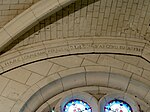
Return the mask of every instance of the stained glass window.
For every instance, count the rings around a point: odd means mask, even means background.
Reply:
[[[92,112],[92,109],[89,105],[89,104],[81,100],[77,99],[74,99],[66,103],[63,110],[65,111],[63,112]]]
[[[131,106],[129,104],[122,100],[118,100],[117,99],[113,100],[107,103],[104,108],[104,112],[133,112]]]

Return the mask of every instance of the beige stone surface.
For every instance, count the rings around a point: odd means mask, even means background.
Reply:
[[[25,84],[29,77],[30,77],[31,73],[31,72],[21,68],[18,68],[13,70],[9,72],[6,72],[4,75],[4,76],[12,80],[18,81],[19,82]]]
[[[40,0],[3,0],[5,1],[1,0],[0,1],[0,13],[1,11],[0,16],[0,28],[1,28],[11,20],[18,15],[31,6],[35,3],[39,1]]]
[[[94,54],[89,54],[85,55],[81,55],[80,57],[85,58],[85,59],[96,63],[100,55]]]
[[[11,82],[10,80],[7,86],[2,93],[2,97],[3,96],[15,101],[20,97],[21,97],[21,96],[29,87],[20,83],[16,82],[11,80]]]
[[[75,68],[69,69],[59,72],[59,74],[61,77],[65,77],[71,75],[79,73],[84,73],[85,71],[84,67],[77,67]]]
[[[47,61],[40,61],[42,62],[38,62],[24,66],[23,68],[25,68],[25,69],[34,73],[36,73],[40,75],[45,76],[48,74],[49,70],[52,66],[52,63]]]
[[[56,64],[53,64],[48,74],[48,75],[52,75],[52,74],[68,69],[64,67]]]
[[[147,86],[137,81],[133,80],[131,80],[127,89],[128,92],[138,97],[143,98],[146,96],[149,91],[149,86]]]
[[[86,77],[87,85],[98,85],[105,86],[105,88],[108,84],[109,77],[109,73],[102,72],[98,72],[94,73],[90,72],[88,73],[86,73]]]
[[[86,73],[87,72],[110,72],[110,67],[104,66],[85,66]]]
[[[117,60],[114,58],[110,57],[106,55],[101,55],[99,59],[98,60],[98,64],[106,66],[111,66],[122,69],[124,65],[124,62]]]
[[[111,67],[111,71],[110,69],[111,73],[123,75],[123,76],[127,77],[131,77],[132,76],[132,72],[129,72],[124,70]],[[131,61],[131,63],[132,63],[132,62]],[[120,74],[120,73],[121,73],[122,74]]]
[[[146,70],[144,70],[142,76],[143,77],[146,79],[150,80],[150,71]]]
[[[129,62],[134,65],[137,65],[139,62],[140,58],[134,56],[120,55],[116,55],[115,58],[116,59],[123,61],[123,62],[127,62],[128,63]]]
[[[27,85],[31,86],[39,81],[44,77],[35,73],[32,73],[26,82],[26,86]]]
[[[0,55],[0,112],[19,112],[23,105],[28,101],[28,103],[25,107],[25,112],[34,112],[39,107],[46,102],[48,107],[57,98],[59,101],[59,98],[63,97],[66,90],[70,90],[67,94],[79,91],[87,91],[91,94],[96,95],[101,94],[101,95],[113,93],[125,93],[131,95],[136,102],[141,105],[144,112],[149,111],[150,103],[150,43],[149,45],[150,37],[150,29],[149,25],[150,9],[150,0],[126,0],[122,1],[112,0],[51,0],[0,0],[0,51],[5,47],[6,52]],[[56,95],[62,93],[59,97]],[[11,45],[8,41],[12,41]],[[37,2],[38,4],[32,5]]]
[[[50,83],[60,78],[60,75],[57,73],[54,74],[47,77],[42,80],[41,79],[38,83],[37,81],[37,85],[41,88],[49,83]]]
[[[5,88],[7,85],[9,81],[10,80],[4,77],[0,76],[0,93],[2,93],[2,92]]]
[[[119,90],[124,90],[125,91],[128,86],[130,79],[129,77],[125,77],[117,74],[110,74],[108,85],[108,87],[115,88],[117,88]]]
[[[89,60],[83,59],[83,61],[81,65],[82,66],[93,66],[91,65],[95,66],[93,65],[98,65],[98,64]]]
[[[6,112],[10,112],[11,109],[15,103],[15,102],[7,98],[0,96],[0,107],[1,111]]]
[[[0,37],[4,37],[5,38],[0,38],[0,47],[4,48],[2,47],[7,45],[6,44],[11,37],[10,36],[7,32],[7,31],[4,30],[6,29],[1,29],[0,32]]]
[[[77,67],[80,66],[83,60],[83,59],[80,58],[75,56],[68,56],[66,57],[61,57],[58,59],[59,58],[53,59],[50,60],[50,61],[57,64],[67,68]]]
[[[123,69],[128,71],[131,72],[135,73],[136,74],[141,76],[143,71],[143,69],[133,65],[125,63],[124,67],[123,68]]]

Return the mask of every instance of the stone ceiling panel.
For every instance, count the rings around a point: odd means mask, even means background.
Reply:
[[[77,1],[73,3],[59,11],[47,18],[42,21],[30,30],[23,35],[22,35],[18,41],[20,42],[18,46],[22,46],[31,44],[47,40],[51,40],[64,38],[81,37],[85,37],[96,36],[100,37],[104,36],[113,37],[134,38],[149,40],[150,31],[150,1],[148,0],[138,0],[140,1],[134,0],[119,0],[121,1],[113,0],[81,0],[77,0]],[[12,45],[16,45],[17,41],[12,44]],[[26,40],[22,41],[20,41],[24,39]]]

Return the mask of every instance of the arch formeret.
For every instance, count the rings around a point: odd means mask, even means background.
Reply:
[[[6,47],[13,41],[18,38],[24,33],[43,19],[49,16],[62,8],[67,5],[75,1],[76,0],[41,0],[26,10],[22,13],[20,14],[8,23],[2,28],[0,30],[0,51],[1,51]]]
[[[138,99],[136,98],[135,100],[135,97],[131,95],[130,95],[127,93],[125,93],[122,91],[111,88],[102,87],[96,86],[89,86],[87,87],[81,87],[72,89],[61,93],[55,96],[47,101],[42,105],[40,106],[36,112],[42,112],[47,111],[51,109],[52,109],[53,105],[51,104],[55,101],[62,99],[64,96],[72,94],[78,92],[76,93],[80,92],[84,92],[91,93],[92,90],[92,93],[103,93],[107,94],[106,96],[108,95],[117,94],[121,95],[127,98],[132,98],[133,101],[135,101]],[[145,103],[141,100],[139,101],[137,102],[139,103],[143,103],[143,104]],[[148,112],[148,108],[147,111],[145,112]],[[104,95],[103,98],[105,97]],[[106,91],[103,91],[104,90]]]
[[[57,104],[56,103],[55,110],[57,112],[61,111],[59,110],[63,111],[63,108],[67,102],[73,99],[79,99],[83,101],[84,101],[89,104],[90,107],[92,107],[92,111],[97,112],[98,112],[98,104],[97,106],[98,102],[96,99],[96,98],[89,94],[85,92],[81,92],[83,91],[79,92],[72,92],[69,94],[65,94]]]
[[[99,90],[110,91],[108,90],[114,89],[115,92],[117,92],[117,90],[127,93],[134,96],[138,96],[136,97],[138,98],[140,103],[142,99],[144,101],[145,101],[144,105],[148,108],[149,108],[149,105],[145,103],[149,102],[148,100],[149,88],[150,87],[129,77],[123,76],[121,76],[121,72],[119,75],[108,72],[108,73],[100,71],[94,72],[87,71],[89,72],[87,72],[82,69],[84,71],[78,71],[72,70],[74,73],[73,72],[67,73],[68,70],[62,72],[57,73],[51,76],[47,77],[39,82],[28,90],[18,101],[14,107],[15,108],[12,108],[11,112],[19,111],[22,112],[34,111],[40,107],[43,103],[56,95],[65,91],[75,88],[87,86],[100,86]],[[100,82],[99,80],[95,80],[95,79],[96,78],[91,78],[90,75],[95,75],[93,76],[97,78],[96,79],[101,79],[104,81]],[[115,76],[115,78],[114,79],[111,75]],[[16,107],[20,110],[15,110],[16,108]],[[22,101],[21,105],[18,104]],[[104,87],[108,88],[106,89],[102,88]],[[108,77],[110,77],[108,82]],[[21,110],[22,105],[23,107]],[[120,83],[118,81],[119,79]],[[20,108],[17,107],[20,106]]]

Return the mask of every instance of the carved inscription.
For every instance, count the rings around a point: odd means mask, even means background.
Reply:
[[[143,51],[143,48],[138,46],[137,47],[133,46],[120,45],[116,44],[110,44],[96,43],[92,44],[94,43],[77,43],[79,44],[72,45],[60,46],[52,48],[47,48],[46,50],[44,49],[40,49],[39,51],[35,51],[21,55],[12,59],[8,60],[3,63],[3,67],[9,66],[17,63],[19,64],[21,62],[26,63],[26,59],[27,60],[40,57],[40,56],[44,58],[45,58],[46,54],[47,55],[53,56],[53,54],[60,53],[67,52],[65,53],[73,52],[74,50],[78,51],[76,50],[83,50],[83,54],[85,50],[89,50],[89,52],[93,52],[94,49],[94,52],[102,50],[106,50],[108,49],[113,51],[114,50],[118,49],[118,51],[121,50],[140,53]]]

